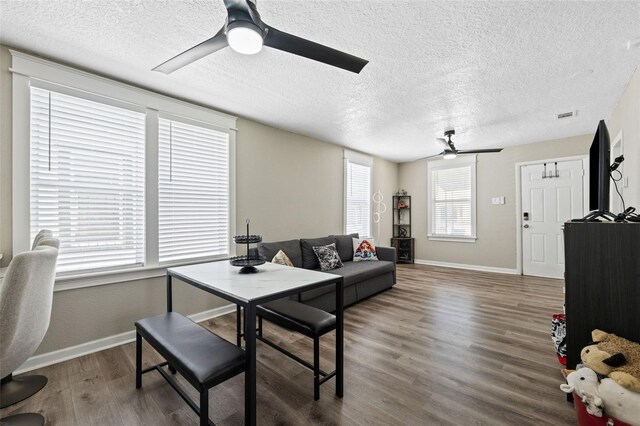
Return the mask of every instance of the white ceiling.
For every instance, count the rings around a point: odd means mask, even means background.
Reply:
[[[226,17],[222,0],[161,1],[155,0],[64,0],[44,1],[1,1],[0,6],[0,42],[106,74],[139,85],[235,114],[397,161],[413,160],[442,150],[434,139],[450,126],[461,131],[454,140],[458,149],[506,146],[595,132],[598,119],[609,118],[640,59],[640,49],[626,50],[626,41],[640,37],[640,2],[442,1],[257,1],[264,22],[283,30],[370,60],[359,75],[267,48],[255,56],[242,56],[227,48],[168,76],[149,69],[216,33]],[[559,121],[555,114],[578,109],[578,117]]]

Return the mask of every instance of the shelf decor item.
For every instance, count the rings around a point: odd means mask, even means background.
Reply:
[[[377,237],[380,241],[380,227],[381,215],[386,212],[387,208],[386,204],[383,201],[384,198],[380,190],[379,190],[373,194],[372,199],[376,206],[376,210],[373,214],[373,220],[376,225],[377,223]]]
[[[266,260],[263,256],[260,256],[255,250],[252,256],[250,249],[250,244],[256,244],[262,242],[262,237],[258,235],[251,235],[249,232],[250,219],[246,219],[246,225],[247,233],[244,235],[234,236],[233,239],[236,244],[246,244],[247,254],[233,257],[229,260],[231,265],[241,268],[239,272],[241,274],[256,273],[260,271],[255,267],[264,264]]]

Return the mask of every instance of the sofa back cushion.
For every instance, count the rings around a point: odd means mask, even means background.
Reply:
[[[317,256],[314,251],[313,247],[325,246],[334,243],[336,243],[336,239],[332,237],[322,237],[318,238],[300,239],[300,246],[302,254],[302,267],[306,269],[319,269],[320,265]]]
[[[352,238],[359,238],[359,234],[357,233],[346,235],[330,235],[329,237],[335,238],[337,250],[342,262],[351,261],[353,260],[353,247]]]
[[[281,250],[282,250],[291,261],[294,267],[303,267],[303,259],[301,249],[300,240],[291,240],[267,243],[260,243],[257,245],[258,253],[266,258],[266,261],[271,261],[276,254]]]

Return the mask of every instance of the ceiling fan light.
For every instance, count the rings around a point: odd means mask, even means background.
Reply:
[[[446,159],[452,159],[456,158],[457,154],[456,152],[450,150],[446,150],[444,153],[443,158]]]
[[[227,30],[227,40],[230,47],[235,51],[242,54],[249,55],[256,54],[262,49],[263,43],[263,38],[259,28],[252,24],[248,23],[241,23],[243,24],[233,26]]]

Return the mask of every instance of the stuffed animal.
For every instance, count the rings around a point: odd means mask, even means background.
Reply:
[[[588,413],[598,417],[602,417],[603,409],[603,401],[598,392],[598,388],[599,384],[597,374],[592,370],[585,367],[569,373],[566,378],[567,384],[560,385],[560,389],[566,393],[570,393],[575,392],[582,400],[586,407]]]
[[[623,338],[596,329],[592,333],[592,338],[594,342],[584,348],[581,352],[581,359],[583,363],[597,373],[611,378],[623,387],[635,392],[640,392],[640,344],[632,342]]]
[[[604,403],[604,410],[608,415],[628,424],[634,426],[640,426],[640,393],[634,392],[621,386],[611,378],[606,378],[601,381],[598,391]]]

